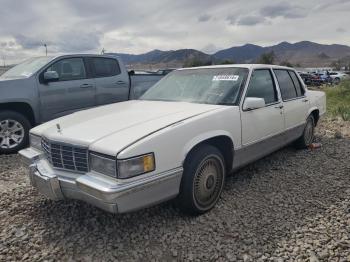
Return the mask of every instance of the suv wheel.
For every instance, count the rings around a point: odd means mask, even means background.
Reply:
[[[29,130],[31,126],[27,118],[20,114],[14,111],[2,111],[0,114],[0,153],[6,153],[4,154],[14,153],[18,151],[28,145],[29,139]]]
[[[217,202],[221,194],[223,187],[226,175],[224,158],[218,149],[209,145],[202,145],[189,154],[185,162],[183,178],[182,177],[180,192],[178,199],[178,205],[183,212],[193,215],[203,214],[213,208]]]

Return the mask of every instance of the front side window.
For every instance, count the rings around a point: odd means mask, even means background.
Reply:
[[[279,70],[274,70],[276,76],[278,81],[281,93],[283,100],[287,100],[296,98],[297,96],[296,87],[295,89],[294,84],[287,70],[281,70],[277,69]]]
[[[59,77],[59,81],[77,80],[86,78],[86,73],[83,59],[81,58],[66,58],[68,59],[64,59],[60,60],[49,67],[46,71],[55,71],[58,73]]]
[[[246,97],[253,97],[262,98],[264,99],[266,104],[269,104],[277,102],[278,100],[277,94],[272,76],[270,70],[266,69],[261,69],[263,70],[255,70],[252,75],[247,92]]]
[[[143,100],[170,101],[175,101],[196,103],[209,104],[236,105],[249,71],[247,68],[200,68],[198,69],[191,69],[175,71],[169,74],[158,82],[145,93],[140,99]]]
[[[121,73],[120,68],[117,61],[115,59],[105,58],[92,58],[92,62],[95,70],[95,77],[108,77],[117,75]]]

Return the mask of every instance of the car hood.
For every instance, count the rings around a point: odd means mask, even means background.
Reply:
[[[214,110],[221,108],[223,106],[199,104],[180,102],[146,101],[138,101],[137,100],[118,103],[78,112],[49,122],[33,129],[32,133],[43,136],[53,141],[89,147],[91,150],[106,154],[115,155],[121,150],[138,140],[148,135],[180,121],[186,119]]]
[[[26,76],[20,76],[6,77],[0,76],[0,83],[6,82],[4,83],[8,82],[24,80],[29,78],[29,76],[25,77]]]

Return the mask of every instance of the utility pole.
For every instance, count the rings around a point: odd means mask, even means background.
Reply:
[[[44,43],[45,51],[46,57],[47,55],[47,45],[48,44]]]

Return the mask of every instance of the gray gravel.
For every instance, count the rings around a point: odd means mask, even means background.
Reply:
[[[216,208],[201,217],[190,217],[182,215],[171,202],[134,213],[123,215],[109,214],[83,203],[74,201],[54,202],[47,200],[30,187],[23,168],[19,164],[18,155],[0,156],[0,261],[22,260],[33,261],[41,260],[88,261],[104,260],[137,261],[199,261],[208,260],[233,261],[350,261],[350,138],[339,139],[323,136],[318,138],[323,147],[314,151],[304,150],[298,151],[290,147],[284,149],[243,169],[228,179],[221,199]]]

